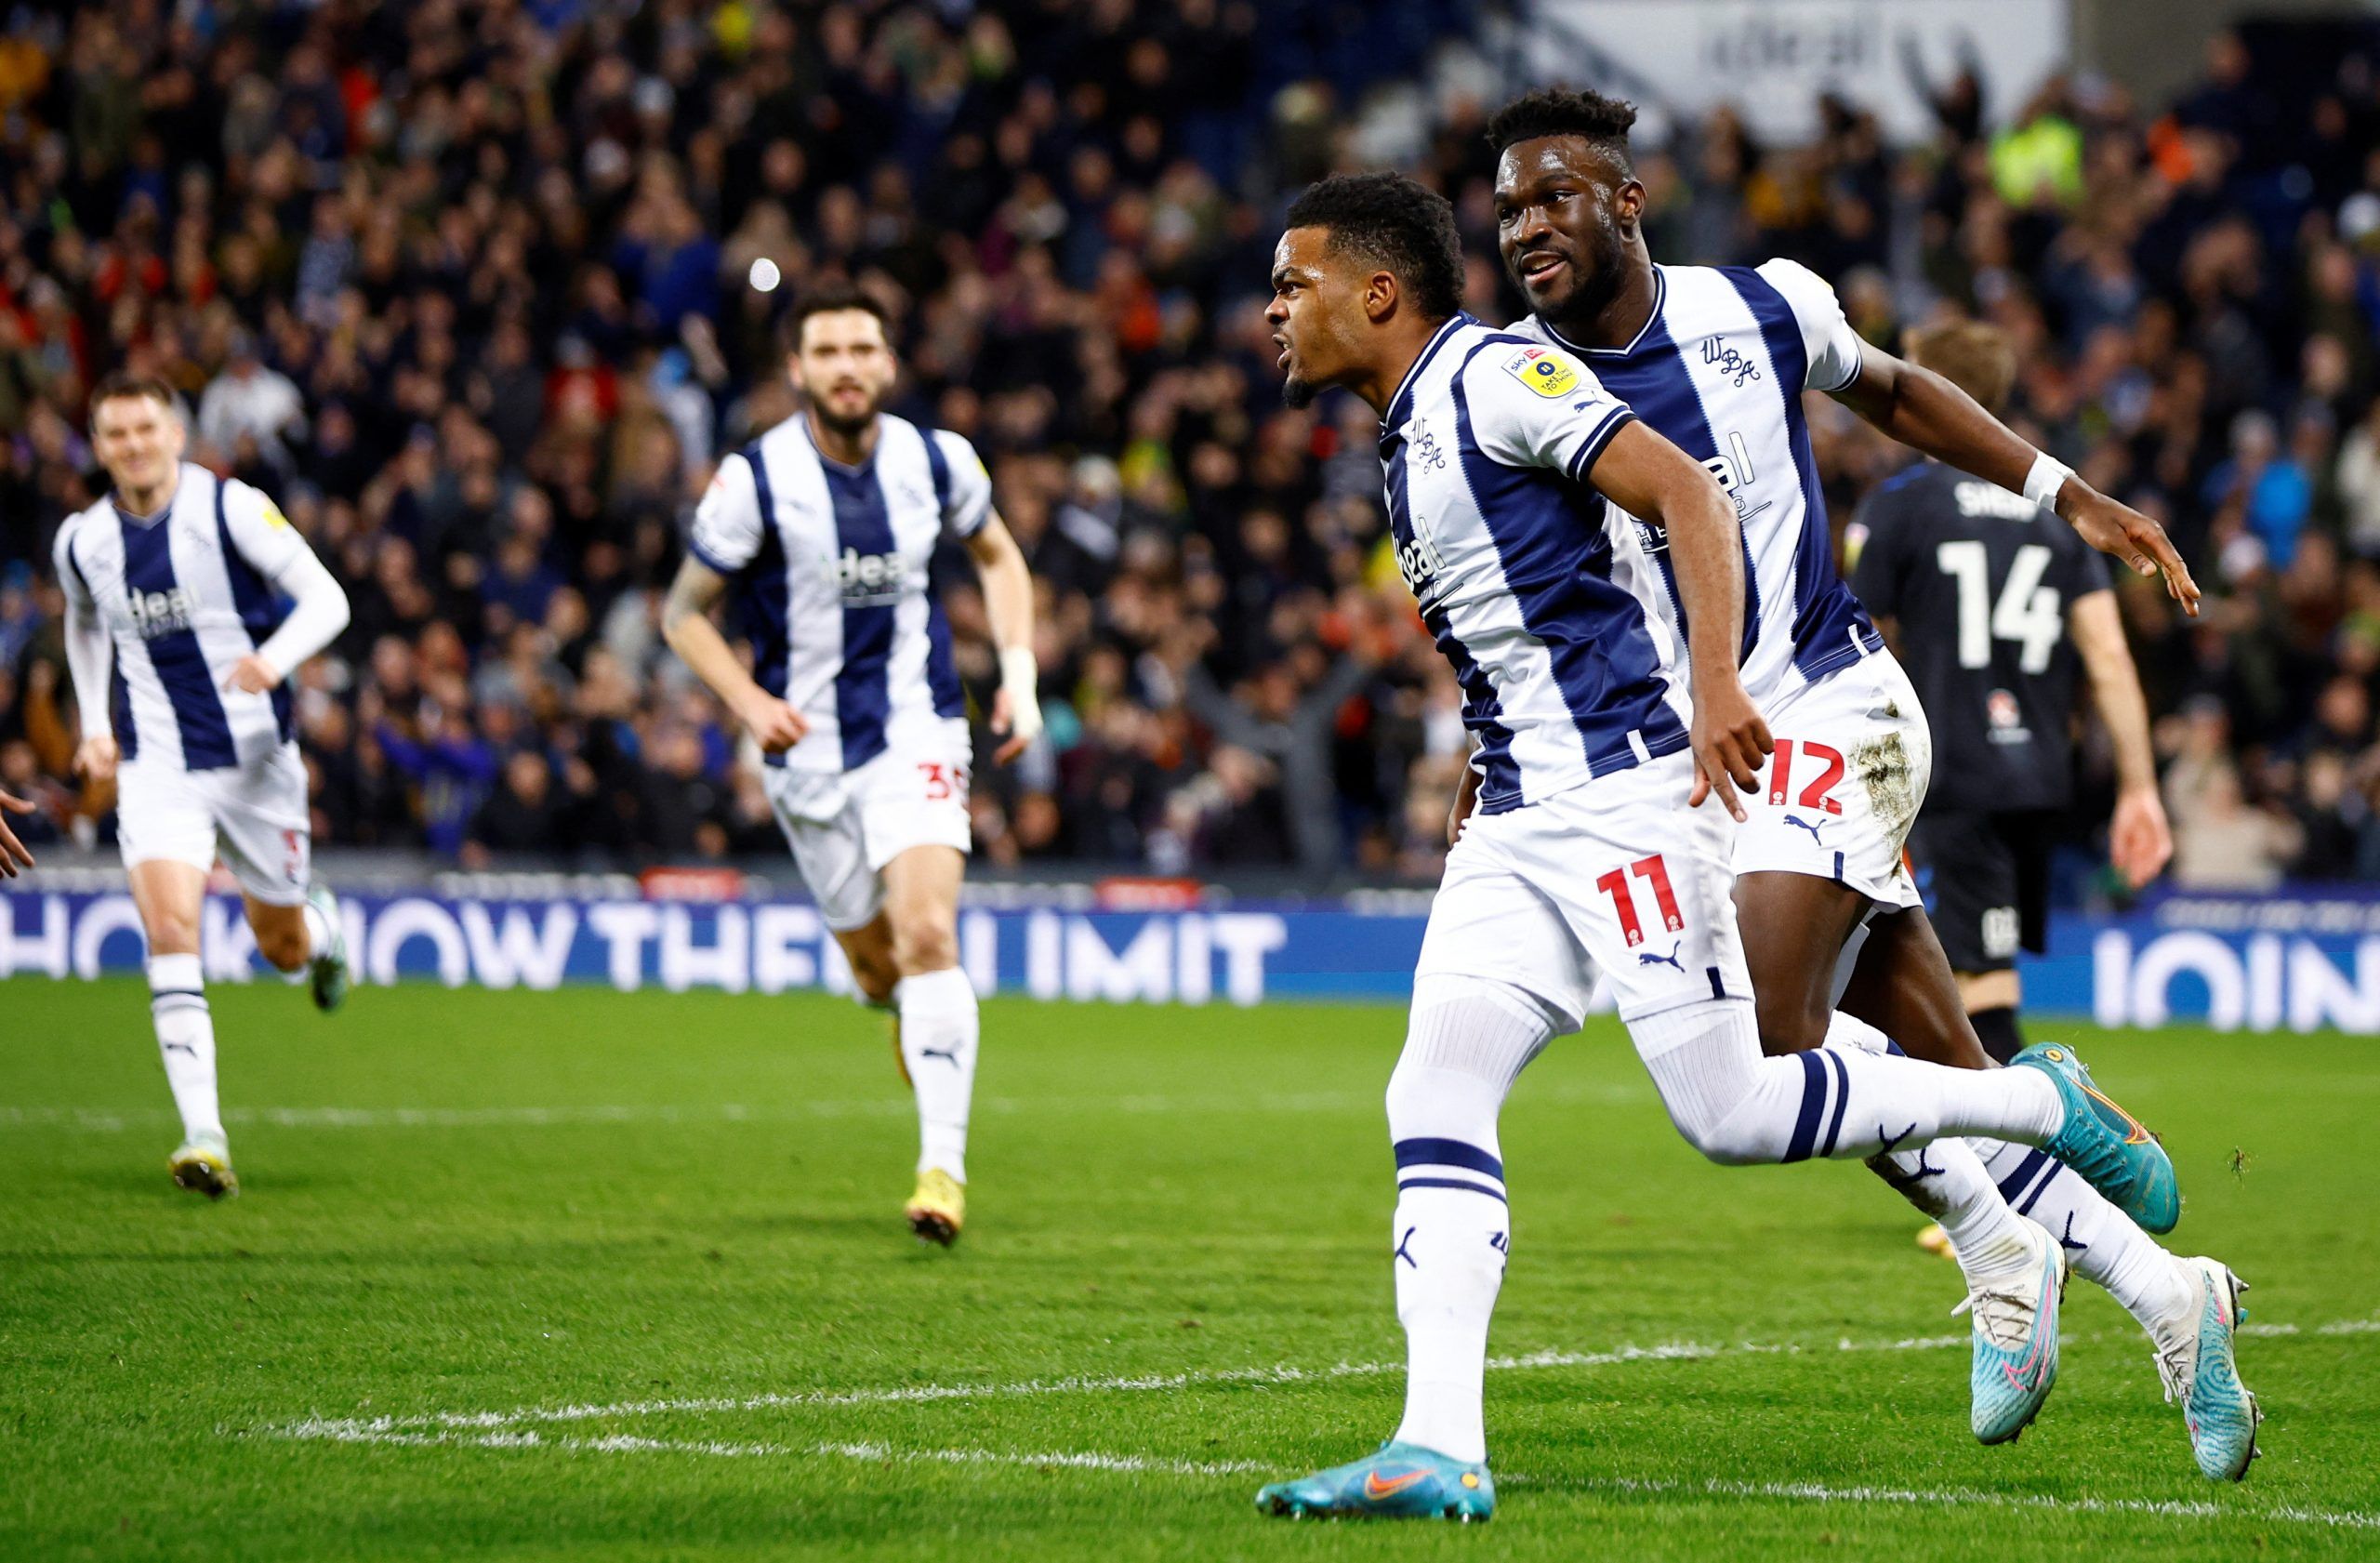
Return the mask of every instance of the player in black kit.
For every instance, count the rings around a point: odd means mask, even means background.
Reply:
[[[2120,788],[2109,836],[2112,863],[2136,890],[2162,868],[2173,849],[2154,769],[2146,704],[2122,631],[2106,560],[2066,525],[2021,497],[1928,459],[1892,478],[1869,497],[1856,519],[1855,590],[1880,622],[1896,622],[1898,655],[1922,697],[1936,744],[1933,781],[1910,841],[1912,856],[1931,874],[1932,917],[1979,1040],[2003,1063],[2022,1048],[2016,951],[2044,949],[2048,858],[2070,802],[2072,720],[2078,673],[2088,674],[2094,702],[2112,738]],[[1910,355],[1997,413],[2015,377],[2015,352],[2005,335],[1988,325],[1960,323],[1913,334]]]

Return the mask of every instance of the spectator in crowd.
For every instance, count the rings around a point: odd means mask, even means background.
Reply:
[[[978,845],[996,865],[1433,879],[1466,738],[1454,689],[1396,576],[1368,417],[1343,401],[1282,408],[1261,308],[1278,204],[1306,179],[1389,153],[1452,198],[1473,250],[1494,253],[1474,4],[1375,0],[1358,31],[1324,0],[743,6],[596,0],[521,7],[155,6],[98,0],[7,12],[12,96],[0,112],[0,784],[40,799],[53,832],[103,833],[109,800],[71,786],[49,535],[98,494],[83,429],[88,386],[115,366],[163,376],[195,404],[195,459],[264,482],[351,591],[353,624],[297,694],[319,841],[486,863],[524,854],[598,868],[775,850],[731,723],[659,644],[658,598],[716,459],[793,411],[772,330],[787,300],[826,279],[855,281],[892,311],[909,374],[901,412],[971,438],[1036,574],[1046,739],[1021,765],[975,778]],[[1801,258],[1834,280],[1855,327],[1881,344],[1947,312],[1988,317],[2023,344],[2011,418],[2024,433],[2168,526],[2212,595],[2197,623],[2126,584],[2125,618],[2153,701],[2184,879],[2240,883],[2380,863],[2380,761],[2370,717],[2380,658],[2380,74],[2373,51],[2265,58],[2228,33],[2168,113],[2082,75],[2016,96],[1972,58],[1922,86],[1935,129],[1897,147],[1864,109],[1829,99],[1809,145],[1767,144],[1723,107],[1640,149],[1663,252],[1703,263]],[[1808,408],[1829,510],[1839,519],[1910,455],[1824,400]],[[950,591],[959,669],[982,701],[981,604]],[[1520,308],[1484,258],[1470,296],[1490,316]]]

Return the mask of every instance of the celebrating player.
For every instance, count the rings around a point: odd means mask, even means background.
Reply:
[[[309,972],[314,1003],[326,1012],[342,1002],[349,981],[340,920],[328,888],[311,882],[307,778],[293,735],[290,676],[349,622],[347,595],[271,500],[253,487],[181,460],[187,433],[171,391],[163,381],[121,375],[103,380],[91,398],[92,444],[113,485],[107,499],[67,519],[56,540],[57,575],[66,592],[65,644],[82,728],[74,768],[93,782],[116,782],[119,846],[146,936],[153,1027],[185,1134],[168,1167],[177,1185],[218,1199],[239,1192],[218,1102],[216,1042],[200,954],[200,921],[206,876],[219,854],[239,882],[258,952],[283,973]]]
[[[1737,672],[1746,579],[1736,511],[1709,470],[1631,414],[1568,351],[1484,326],[1459,310],[1463,262],[1448,203],[1400,175],[1326,179],[1293,203],[1275,258],[1270,309],[1291,404],[1343,386],[1377,411],[1393,541],[1424,620],[1463,686],[1480,781],[1477,810],[1450,853],[1419,959],[1408,1039],[1386,1094],[1399,1186],[1391,1258],[1409,1355],[1405,1420],[1374,1455],[1260,1492],[1266,1513],[1486,1517],[1494,1510],[1481,1411],[1486,1338],[1511,1238],[1496,1120],[1513,1080],[1551,1039],[1579,1026],[1601,967],[1672,1120],[1691,1145],[1723,1164],[1855,1157],[1974,1132],[2043,1145],[2135,1203],[2171,1199],[2172,1166],[2155,1142],[2092,1093],[2066,1050],[2034,1050],[2008,1070],[1965,1071],[1867,1052],[1764,1057],[1730,892],[1729,817],[1762,769],[1769,736]],[[1633,515],[1662,527],[1695,651],[1689,702],[1669,626],[1645,606],[1659,565]]]
[[[1950,382],[1862,342],[1823,281],[1787,259],[1751,268],[1656,267],[1640,231],[1646,191],[1633,176],[1626,139],[1634,109],[1597,94],[1546,91],[1517,99],[1493,119],[1500,245],[1508,272],[1535,309],[1524,334],[1580,352],[1607,388],[1709,469],[1731,493],[1746,544],[1743,680],[1773,727],[1777,744],[1732,858],[1764,1043],[1771,1052],[1849,1051],[1885,1049],[1887,1034],[1917,1057],[1969,1068],[1990,1068],[1901,854],[1930,774],[1930,734],[1916,693],[1833,566],[1831,536],[1800,400],[1805,389],[1830,392],[1885,432],[2061,514],[2084,541],[2164,576],[2171,594],[2194,613],[2198,589],[2156,523],[2111,500],[2009,430]],[[2011,1439],[2037,1414],[2055,1380],[2056,1310],[2067,1260],[2116,1295],[2151,1333],[2169,1384],[2176,1384],[2202,1470],[2236,1479],[2252,1457],[2255,1411],[2232,1365],[2238,1280],[2215,1261],[2172,1259],[2139,1229],[2169,1231],[2180,1213],[2174,1192],[2121,1209],[2022,1145],[1897,1150],[1876,1170],[1945,1225],[1968,1282],[1974,1323],[1972,1426],[1986,1443]],[[1640,542],[1659,567],[1651,607],[1708,644],[1684,585],[1684,561],[1655,519],[1644,518]],[[1857,1020],[1831,1015],[1837,956],[1863,924],[1867,939],[1843,1005]],[[2036,1047],[2022,1063],[2068,1051]]]
[[[956,913],[971,832],[967,804],[972,747],[944,609],[929,586],[931,558],[945,536],[961,540],[980,571],[1002,672],[991,726],[1007,736],[995,758],[1010,761],[1039,734],[1030,579],[1021,552],[993,509],[990,479],[967,441],[881,412],[899,372],[881,307],[863,292],[836,288],[812,294],[789,316],[789,373],[807,407],[725,460],[694,517],[686,558],[664,610],[668,642],[748,729],[766,757],[765,787],[796,860],[867,1002],[894,1007],[902,1066],[914,1090],[921,1127],[918,1183],[904,1213],[919,1238],[949,1245],[964,1224],[966,1135],[978,1042],[978,1000],[958,960]],[[754,655],[748,672],[708,616],[734,584]]]
[[[2103,558],[2023,497],[1927,459],[1889,480],[1867,498],[1855,521],[1855,589],[1895,643],[1933,718],[1946,756],[1911,831],[1912,856],[1932,876],[1932,922],[1940,935],[1966,1012],[1985,1050],[2003,1063],[2022,1049],[2016,950],[2044,950],[2049,850],[2070,801],[2071,731],[2078,661],[2112,742],[2119,786],[2109,843],[2115,868],[2137,891],[2170,860],[2173,841],[2158,788],[2147,708]],[[1996,414],[2016,377],[2015,349],[2001,330],[1965,322],[1912,333],[1909,361],[1938,374]]]

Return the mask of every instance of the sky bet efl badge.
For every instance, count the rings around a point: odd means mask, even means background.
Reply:
[[[1566,395],[1577,386],[1576,372],[1546,347],[1531,347],[1519,351],[1505,362],[1504,368],[1539,395],[1551,398]]]

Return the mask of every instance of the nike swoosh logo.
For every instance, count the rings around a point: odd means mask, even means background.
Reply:
[[[2128,1126],[2129,1132],[2123,1143],[2127,1145],[2146,1144],[2151,1137],[2150,1133],[2133,1115],[2090,1086],[2085,1085],[2081,1088],[2090,1096],[2118,1115]]]
[[[1429,1477],[1428,1470],[1418,1470],[1383,1481],[1378,1472],[1368,1473],[1365,1483],[1365,1494],[1368,1500],[1374,1502],[1384,1501],[1416,1485]]]

